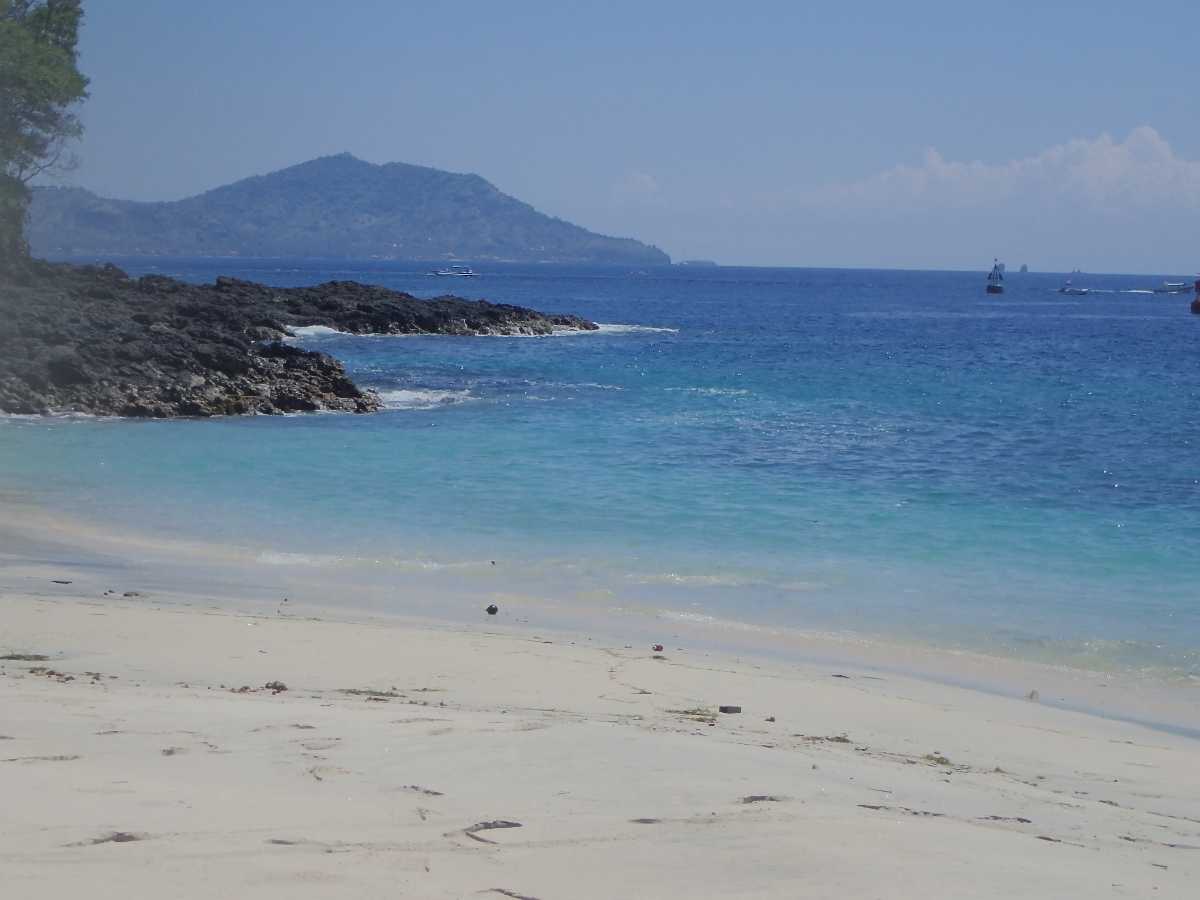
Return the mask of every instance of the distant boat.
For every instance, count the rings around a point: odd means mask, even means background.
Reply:
[[[1079,296],[1090,294],[1090,289],[1085,287],[1077,287],[1072,285],[1072,281],[1068,279],[1059,290],[1060,293]]]
[[[992,269],[987,277],[986,292],[990,294],[999,294],[1004,292],[1004,273],[1005,269],[1004,264],[994,259],[994,264]]]
[[[1170,282],[1164,281],[1160,287],[1153,288],[1155,293],[1165,293],[1169,294],[1186,293],[1192,291],[1192,286],[1186,282]]]
[[[452,265],[445,268],[439,269],[429,274],[440,276],[469,277],[476,277],[478,274],[468,267],[460,265]]]
[[[1028,273],[1029,269],[1027,264],[1022,264],[1019,270],[1020,274],[1024,274]]]

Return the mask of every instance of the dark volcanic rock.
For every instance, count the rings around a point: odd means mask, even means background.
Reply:
[[[570,316],[546,316],[528,309],[445,297],[426,302],[402,293],[351,282],[332,282],[314,287],[278,288],[222,277],[212,285],[191,285],[158,275],[132,279],[114,266],[82,267],[31,262],[0,274],[0,412],[38,414],[62,411],[145,417],[204,416],[251,413],[268,414],[322,410],[366,412],[380,408],[378,397],[353,385],[339,362],[326,355],[279,342],[293,326],[319,325],[358,334],[548,334],[559,328],[596,329],[595,324]]]

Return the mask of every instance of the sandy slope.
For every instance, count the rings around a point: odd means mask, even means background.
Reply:
[[[1191,897],[1200,878],[1200,745],[1191,740],[1028,702],[861,671],[738,661],[668,647],[659,659],[646,647],[599,646],[557,635],[487,633],[493,619],[472,630],[391,622],[351,623],[158,604],[154,598],[37,597],[5,590],[0,601],[0,654],[43,652],[50,660],[0,662],[0,879],[6,897],[509,897],[559,898],[664,897]],[[741,715],[701,716],[721,703],[742,704]],[[287,683],[285,693],[261,689],[273,679]],[[521,826],[471,830],[490,821]]]

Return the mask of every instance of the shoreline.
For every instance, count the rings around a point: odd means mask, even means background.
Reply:
[[[525,628],[515,632],[482,616],[473,624],[329,621],[299,610],[245,612],[190,598],[64,596],[77,585],[48,585],[42,597],[12,590],[13,571],[3,570],[4,635],[0,665],[0,784],[9,806],[0,877],[18,893],[54,898],[80,896],[264,897],[387,896],[656,897],[794,897],[800,883],[809,896],[1002,897],[1188,896],[1200,872],[1200,793],[1194,775],[1195,742],[1134,725],[904,677],[666,647],[664,651]]]
[[[562,638],[629,643],[664,642],[761,663],[832,667],[911,679],[999,698],[1028,701],[1032,691],[1038,705],[1144,727],[1189,739],[1200,739],[1200,680],[1185,677],[1167,678],[1160,672],[1091,669],[908,640],[896,636],[754,625],[656,608],[584,604],[512,591],[502,583],[447,578],[442,572],[384,571],[368,582],[353,567],[291,566],[285,556],[242,548],[101,529],[99,525],[49,514],[32,502],[24,503],[0,497],[7,519],[22,524],[0,526],[10,551],[0,555],[0,589],[43,593],[61,576],[75,582],[70,593],[80,599],[106,599],[136,589],[172,606],[194,604],[201,598],[220,608],[252,614],[272,613],[283,596],[317,620],[347,624],[420,624],[432,627],[470,627],[477,623],[483,607],[495,601],[503,613],[489,624],[509,627],[517,634],[551,630]],[[336,594],[344,598],[337,604],[315,598]]]

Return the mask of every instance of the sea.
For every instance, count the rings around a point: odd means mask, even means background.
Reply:
[[[505,596],[507,611],[538,599],[599,617],[631,613],[740,631],[783,629],[904,641],[1102,671],[1139,671],[1192,682],[1200,678],[1200,317],[1188,313],[1189,296],[1153,293],[1165,276],[1071,275],[1088,296],[1059,294],[1064,275],[1010,273],[1004,295],[984,293],[985,272],[674,266],[649,268],[474,263],[478,278],[435,277],[433,263],[220,259],[118,259],[133,276],[153,272],[201,283],[225,274],[283,286],[356,279],[431,298],[446,293],[581,315],[602,324],[600,331],[540,337],[354,336],[304,328],[294,342],[332,355],[387,403],[382,413],[149,421],[71,417],[0,419],[0,496],[110,531],[234,550],[266,571],[322,572],[394,587],[396,611],[418,585],[435,613],[441,596]],[[322,598],[332,605],[354,603],[347,591]]]

